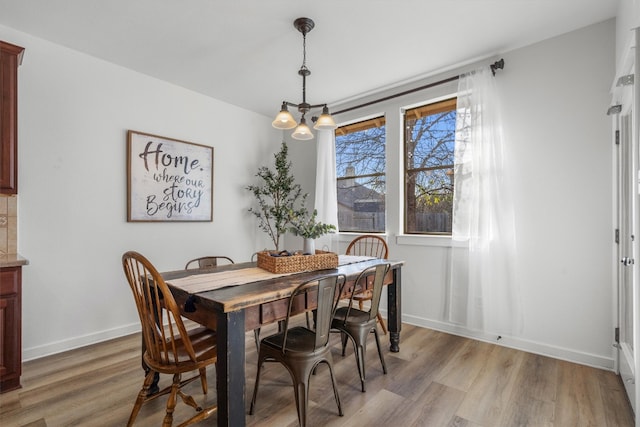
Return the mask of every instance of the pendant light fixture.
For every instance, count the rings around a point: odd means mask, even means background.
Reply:
[[[322,107],[322,114],[318,117],[312,117],[311,121],[315,122],[314,129],[319,130],[335,130],[337,126],[330,114],[327,104],[322,104],[312,105],[306,102],[306,77],[310,75],[311,71],[306,67],[306,36],[315,26],[314,21],[309,18],[299,18],[294,21],[293,25],[303,36],[303,61],[298,73],[302,78],[302,103],[297,104],[286,101],[283,101],[280,111],[272,123],[273,127],[280,129],[291,129],[296,128],[291,137],[298,140],[308,140],[313,138],[313,134],[306,122],[305,115],[313,109]],[[295,107],[302,115],[298,124],[292,115],[288,110],[288,107]]]

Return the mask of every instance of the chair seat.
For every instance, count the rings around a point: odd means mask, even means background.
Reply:
[[[206,361],[209,362],[213,359],[217,359],[217,349],[214,343],[216,342],[216,332],[204,327],[198,327],[198,328],[188,331],[188,335],[195,353],[197,361],[202,362]],[[177,339],[176,342],[179,346],[178,355],[179,361],[188,360],[188,354],[187,354],[181,339]]]
[[[173,360],[167,361],[167,363],[159,364],[154,361],[146,351],[144,355],[144,359],[151,369],[161,373],[172,374],[176,372],[184,372],[185,367],[190,365],[193,366],[193,370],[199,369],[214,363],[217,358],[217,347],[211,343],[215,343],[216,337],[215,331],[202,327],[187,332],[191,340],[196,358],[195,364],[190,358],[181,338],[175,339],[176,351],[178,358],[177,363]]]
[[[369,318],[369,312],[362,311],[358,309],[345,307],[341,307],[336,310],[336,312],[334,316],[333,323],[347,324],[352,323],[360,325],[367,322]],[[373,319],[372,323],[375,323],[375,319]]]
[[[195,352],[197,360],[204,360],[216,358],[216,347],[211,345],[216,342],[216,332],[205,327],[200,327],[188,331],[188,335]],[[183,343],[179,338],[178,342]]]
[[[307,357],[310,353],[315,354],[319,352],[324,351],[326,347],[317,349],[317,352],[314,352],[315,340],[316,339],[315,332],[303,327],[295,327],[288,330],[287,335],[287,343],[286,350],[289,355],[295,357],[295,353],[303,353]],[[275,349],[279,350],[283,349],[284,333],[279,333],[274,335],[267,337],[262,340],[261,345],[266,345]]]

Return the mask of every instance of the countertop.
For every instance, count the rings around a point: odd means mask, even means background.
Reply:
[[[27,259],[23,258],[20,254],[15,253],[13,254],[0,254],[0,268],[11,267],[21,266],[26,265],[29,263]]]

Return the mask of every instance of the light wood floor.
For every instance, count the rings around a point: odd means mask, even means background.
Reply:
[[[633,426],[633,415],[619,378],[613,373],[408,325],[403,325],[400,353],[388,352],[388,338],[383,336],[388,374],[383,376],[372,337],[367,352],[367,393],[361,393],[352,351],[344,358],[340,355],[338,335],[332,337],[335,370],[345,416],[338,416],[326,367],[319,369],[311,384],[309,426],[482,426],[486,427],[507,426]],[[0,425],[25,427],[90,426],[124,426],[142,381],[139,352],[140,338],[135,335],[25,363],[23,367],[22,389],[0,395]],[[271,363],[263,371],[255,415],[246,417],[248,426],[297,426],[293,392],[288,374],[280,365]],[[144,405],[136,421],[137,426],[160,426],[166,400],[161,398]],[[249,333],[247,339],[247,406],[250,401],[255,379],[256,352]],[[215,368],[208,372],[210,391],[204,399],[197,381],[187,388],[199,402],[215,402]],[[176,422],[193,410],[179,401],[176,413]],[[215,416],[201,424],[215,424]]]

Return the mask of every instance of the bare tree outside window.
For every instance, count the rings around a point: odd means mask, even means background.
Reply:
[[[453,199],[453,178],[456,108],[456,98],[409,109],[405,113],[405,234],[451,234]]]
[[[336,158],[338,213],[339,231],[368,232],[385,232],[385,120],[383,116],[373,119],[340,127],[336,131]]]

